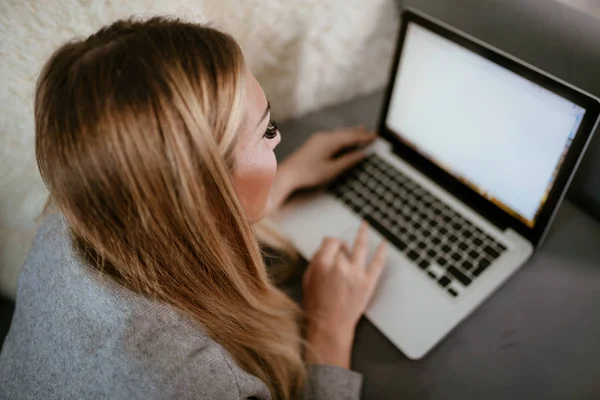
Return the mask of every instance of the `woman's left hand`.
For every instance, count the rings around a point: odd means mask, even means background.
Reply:
[[[375,140],[376,135],[362,127],[355,127],[335,130],[330,132],[317,132],[310,137],[307,142],[280,165],[273,187],[272,194],[277,205],[282,204],[289,195],[296,190],[324,185],[330,182],[344,171],[360,162],[366,156],[361,148]],[[339,157],[335,155],[347,149],[353,149]]]

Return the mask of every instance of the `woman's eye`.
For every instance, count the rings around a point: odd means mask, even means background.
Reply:
[[[278,128],[276,123],[274,120],[270,120],[264,135],[262,136],[268,139],[272,139],[276,137],[278,133]]]

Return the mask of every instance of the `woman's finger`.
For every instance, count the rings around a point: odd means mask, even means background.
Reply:
[[[357,233],[353,247],[351,260],[354,265],[364,268],[368,252],[368,227],[367,223],[363,221],[360,226]]]
[[[303,276],[302,281],[303,286],[306,286],[307,282],[309,281],[315,266],[328,267],[332,265],[335,261],[337,256],[340,251],[341,243],[339,240],[332,238],[325,238],[322,243],[321,247],[313,257],[312,261],[309,266],[305,271]]]
[[[310,279],[311,271],[314,269],[312,268],[308,268],[306,269],[305,270],[302,279],[302,287],[305,289]]]
[[[350,249],[349,245],[344,241],[341,246],[341,251],[343,251],[348,259],[351,259],[352,252]]]
[[[338,158],[331,162],[331,173],[332,177],[336,177],[344,171],[354,166],[364,159],[366,155],[363,151],[359,150],[344,155]]]
[[[387,243],[382,241],[377,248],[375,253],[371,261],[370,266],[367,273],[368,278],[373,289],[377,284],[381,276],[387,261]]]
[[[342,243],[338,240],[334,238],[325,238],[322,243],[321,247],[312,259],[317,262],[326,266],[332,265],[336,257],[340,250]]]
[[[330,139],[328,148],[329,148],[332,154],[334,154],[346,148],[368,144],[376,138],[375,134],[364,129],[347,129],[335,131],[328,134]]]
[[[343,251],[339,251],[336,257],[335,261],[335,265],[343,270],[345,270],[350,267],[351,262],[347,254]]]

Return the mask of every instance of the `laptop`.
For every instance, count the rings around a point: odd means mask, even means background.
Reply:
[[[381,239],[389,243],[388,262],[365,316],[410,359],[420,359],[520,268],[542,243],[562,199],[598,123],[600,103],[597,98],[510,55],[414,9],[404,9],[395,57],[377,131],[379,138],[367,150],[368,158],[335,181],[327,191],[296,199],[283,210],[279,220],[282,231],[290,238],[304,257],[310,259],[326,236],[337,237],[352,243],[362,219],[369,223],[371,253]]]

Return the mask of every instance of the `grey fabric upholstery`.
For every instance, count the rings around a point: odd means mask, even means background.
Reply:
[[[522,269],[454,330],[422,360],[412,362],[399,351],[366,319],[362,320],[357,330],[352,369],[363,373],[363,398],[368,399],[575,399],[600,399],[600,342],[600,319],[596,318],[600,304],[600,223],[581,211],[569,201],[564,201],[544,245]],[[291,153],[315,131],[363,123],[373,128],[378,112],[382,93],[376,93],[298,119],[280,124],[283,140],[276,152],[281,160]]]
[[[411,6],[460,29],[591,93],[600,98],[600,20],[554,0],[399,0],[395,0],[399,6]],[[598,133],[593,139],[572,184],[569,196],[578,205],[600,219],[600,137]]]

